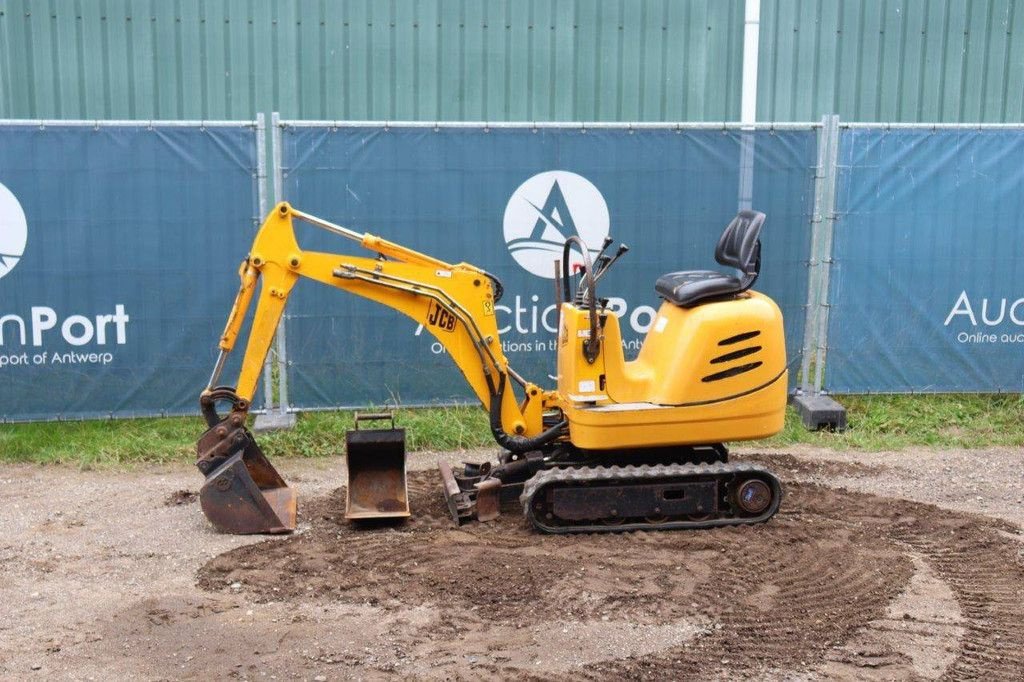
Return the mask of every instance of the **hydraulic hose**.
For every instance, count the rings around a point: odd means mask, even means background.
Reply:
[[[566,240],[563,249],[562,267],[565,274],[563,282],[565,301],[573,301],[577,299],[569,297],[569,268],[571,245],[576,244],[580,250],[584,261],[584,278],[586,282],[586,290],[578,289],[576,293],[577,298],[581,292],[585,290],[584,299],[578,302],[588,306],[590,317],[590,335],[584,344],[584,356],[588,363],[593,364],[600,353],[600,343],[596,302],[596,281],[594,275],[592,263],[587,246],[580,237],[573,235]]]
[[[506,381],[506,375],[502,372],[497,390],[491,398],[490,409],[490,427],[497,444],[513,453],[523,453],[540,448],[562,435],[564,429],[568,424],[567,419],[562,421],[537,436],[530,438],[509,434],[503,430],[501,418],[502,405]]]
[[[498,303],[502,299],[504,292],[504,288],[502,283],[498,277],[484,270],[483,273],[492,283],[494,299],[494,303]]]

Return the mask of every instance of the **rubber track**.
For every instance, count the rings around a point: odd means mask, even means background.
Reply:
[[[644,530],[702,529],[726,526],[751,525],[765,522],[777,512],[783,494],[781,484],[771,472],[758,465],[743,463],[715,463],[711,464],[639,465],[576,467],[558,468],[541,471],[526,482],[520,499],[526,518],[540,531],[557,534],[580,533],[609,533]],[[662,478],[676,479],[691,476],[717,476],[755,473],[765,478],[772,488],[773,502],[765,512],[757,516],[747,517],[725,517],[696,521],[691,520],[669,521],[658,523],[626,523],[615,525],[600,524],[565,526],[549,526],[539,521],[534,514],[533,497],[546,486],[553,483],[584,483],[592,481],[619,481],[640,480],[650,483]]]

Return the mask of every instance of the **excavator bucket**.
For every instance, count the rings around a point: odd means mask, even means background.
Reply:
[[[206,473],[206,479],[199,493],[201,507],[208,520],[221,532],[236,534],[286,533],[295,530],[297,510],[296,495],[264,455],[248,430],[241,425],[226,421],[211,428],[199,442],[200,454],[204,452],[204,445],[232,453],[225,459],[217,458]]]
[[[348,474],[345,517],[350,520],[401,519],[411,516],[407,488],[405,441],[405,429],[395,428],[393,415],[385,414],[356,414],[355,429],[346,432],[346,461]],[[360,429],[361,422],[390,419],[391,429]]]

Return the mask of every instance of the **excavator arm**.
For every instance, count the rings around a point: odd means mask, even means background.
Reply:
[[[441,343],[491,417],[491,428],[498,443],[512,452],[524,452],[563,436],[565,423],[561,421],[545,429],[544,409],[556,406],[556,395],[524,381],[510,368],[501,347],[494,306],[500,295],[500,283],[485,271],[464,263],[450,264],[370,234],[358,233],[297,210],[282,202],[268,214],[239,270],[241,285],[219,342],[220,354],[209,383],[199,400],[209,428],[199,441],[197,466],[208,478],[201,500],[206,514],[218,527],[231,532],[278,532],[294,529],[295,502],[293,493],[262,454],[244,423],[268,352],[290,294],[300,276],[392,307],[420,324]],[[297,243],[293,221],[298,219],[356,242],[371,253],[370,257],[303,251]],[[256,304],[237,382],[232,388],[219,385],[227,357],[235,347],[254,299]],[[509,385],[514,380],[522,386],[524,397],[520,404]],[[231,403],[231,412],[223,416],[217,413],[217,404]],[[249,519],[240,509],[255,510]]]

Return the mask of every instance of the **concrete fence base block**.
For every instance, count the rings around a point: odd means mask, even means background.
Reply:
[[[293,428],[296,424],[298,416],[294,413],[284,413],[276,411],[266,413],[257,415],[253,425],[253,431],[258,433],[279,430],[287,430]]]
[[[800,415],[802,422],[807,429],[815,431],[825,429],[841,432],[846,429],[847,424],[845,408],[828,395],[798,394],[791,397],[791,403]]]

